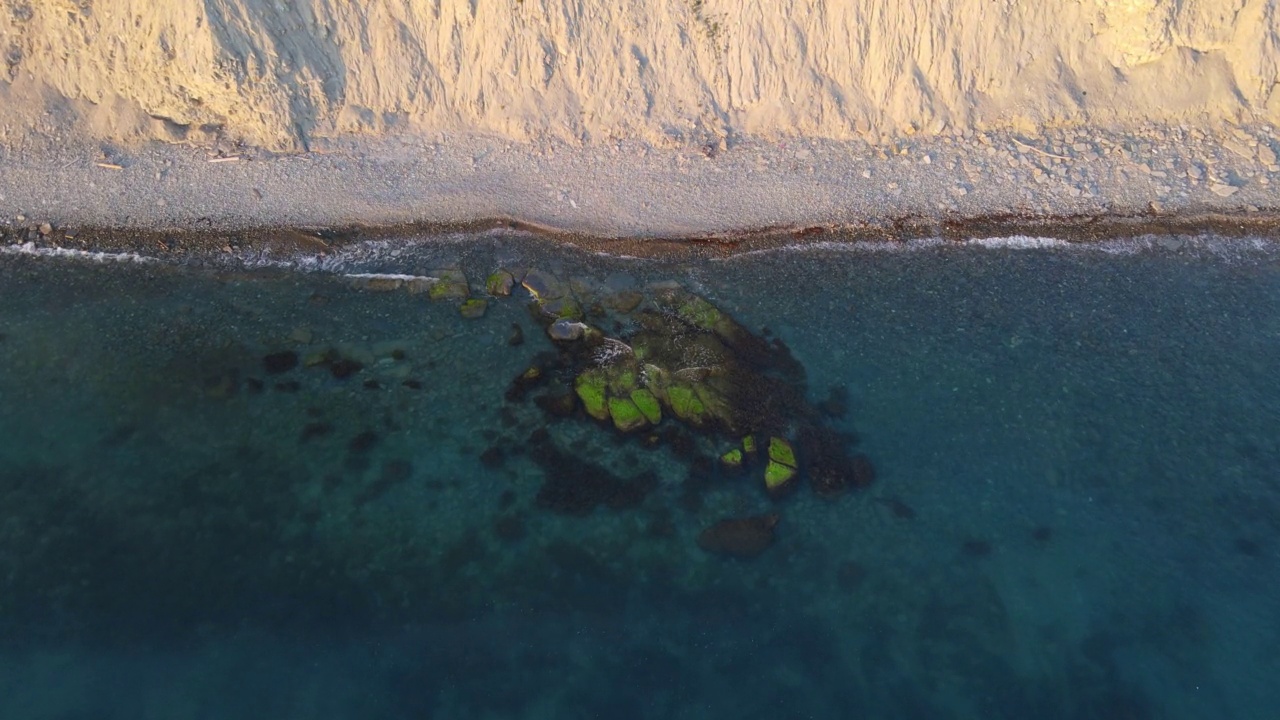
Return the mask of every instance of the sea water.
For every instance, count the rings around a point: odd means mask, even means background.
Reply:
[[[0,717],[12,719],[417,718],[1272,718],[1280,704],[1280,250],[1266,242],[1208,237],[1142,238],[1087,245],[1019,237],[961,243],[823,244],[686,262],[607,257],[508,232],[367,242],[318,259],[275,260],[237,255],[169,262],[10,247],[0,258]],[[788,353],[805,369],[799,386],[824,420],[876,467],[872,485],[827,498],[803,485],[778,500],[766,494],[758,470],[732,474],[717,463],[726,439],[692,431],[680,449],[573,414],[561,418],[510,392],[515,377],[556,352],[520,288],[469,320],[454,302],[364,283],[350,275],[430,276],[440,268],[462,269],[480,296],[485,275],[500,267],[544,270],[594,298],[676,281]],[[550,476],[582,473],[603,484],[649,478],[643,497],[566,514],[540,500]],[[722,557],[701,548],[698,535],[724,517],[777,516],[774,542],[755,558]],[[601,328],[625,338],[631,319],[614,315]]]

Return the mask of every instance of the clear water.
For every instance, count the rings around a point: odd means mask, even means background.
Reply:
[[[919,244],[910,249],[820,247],[682,264],[600,257],[514,235],[373,244],[295,267],[262,262],[168,265],[0,254],[0,717],[16,719],[415,718],[1272,718],[1280,697],[1280,251],[1260,241],[1151,238],[1081,248],[1022,240],[961,247]],[[876,484],[829,501],[804,488],[775,503],[752,476],[699,482],[686,459],[576,417],[551,421],[534,403],[503,400],[512,379],[550,345],[517,297],[493,303],[483,319],[462,320],[454,303],[352,288],[333,272],[411,273],[460,264],[476,281],[498,265],[543,267],[603,292],[676,278],[756,330],[766,326],[804,366],[813,403],[846,386],[848,413],[833,420],[877,466]],[[529,459],[528,438],[542,427],[560,452],[626,478],[652,470],[660,482],[638,507],[567,517],[536,502],[548,470]],[[778,512],[777,541],[755,560],[723,559],[700,550],[697,533],[721,517]],[[265,375],[264,355],[331,347],[366,363],[346,380],[306,367]],[[513,323],[523,326],[524,345],[508,345]]]

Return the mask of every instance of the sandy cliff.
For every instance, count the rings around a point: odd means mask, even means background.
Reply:
[[[625,137],[656,143],[715,143],[734,136],[843,138],[1042,125],[1277,120],[1280,115],[1280,10],[1274,0],[934,0],[888,3],[876,0],[373,0],[4,0],[0,14],[0,47],[7,65],[0,116],[10,135],[24,131],[16,108],[38,106],[100,138],[200,139],[213,132],[273,149],[298,149],[312,138],[344,133],[476,131],[522,140],[546,137],[586,142]]]
[[[960,218],[993,213],[1036,215],[1277,211],[1280,141],[1280,0],[1234,0],[518,0],[0,0],[0,222],[26,234],[32,225],[193,226],[445,222],[504,216],[595,234],[678,234],[926,216]]]

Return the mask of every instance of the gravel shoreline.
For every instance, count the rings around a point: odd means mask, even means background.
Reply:
[[[884,143],[801,141],[731,143],[721,150],[693,147],[661,149],[630,140],[607,146],[521,145],[493,138],[459,137],[428,141],[418,137],[338,140],[303,154],[279,155],[249,148],[146,144],[130,149],[85,144],[0,149],[0,229],[7,242],[26,241],[43,226],[79,237],[117,237],[119,232],[258,232],[271,228],[355,228],[474,227],[506,222],[558,237],[660,239],[737,238],[750,234],[790,234],[807,228],[895,236],[921,234],[920,228],[964,232],[994,226],[1006,233],[1065,226],[1068,233],[1096,234],[1098,225],[1142,233],[1142,227],[1223,226],[1271,227],[1280,213],[1280,132],[1268,124],[1249,128],[1230,127],[1217,134],[1166,127],[1123,133],[1068,128],[1039,134],[985,133]]]

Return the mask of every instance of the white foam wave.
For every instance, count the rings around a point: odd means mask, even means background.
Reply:
[[[405,274],[383,273],[343,273],[342,277],[355,280],[395,280],[407,282],[420,280],[427,281],[437,281],[438,278],[427,276]]]
[[[103,263],[111,262],[124,263],[149,264],[161,262],[157,258],[145,256],[135,253],[119,253],[81,250],[57,247],[40,247],[31,242],[18,245],[12,245],[0,246],[0,254],[45,257]]]
[[[1063,249],[1073,246],[1070,242],[1057,238],[1017,235],[1014,236],[983,238],[977,238],[961,241],[962,245],[996,249],[1038,250],[1047,249]]]
[[[1176,236],[1149,235],[1093,241],[1076,242],[1058,238],[1021,235],[949,240],[938,237],[916,239],[904,241],[864,240],[801,242],[785,246],[748,251],[721,259],[725,261],[782,253],[911,253],[944,248],[1013,251],[1042,251],[1128,255],[1143,252],[1199,252],[1222,258],[1235,258],[1263,252],[1274,252],[1280,249],[1276,241],[1258,237],[1229,238],[1216,235]]]

